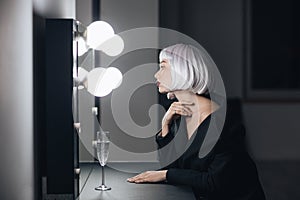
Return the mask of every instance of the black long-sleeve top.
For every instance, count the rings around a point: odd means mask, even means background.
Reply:
[[[161,165],[166,166],[162,169],[167,169],[167,182],[171,184],[181,184],[191,186],[195,195],[196,199],[221,200],[221,199],[236,200],[265,200],[265,196],[259,181],[257,170],[255,164],[247,153],[244,143],[244,136],[245,130],[243,126],[227,114],[223,129],[216,136],[217,141],[210,143],[214,144],[208,152],[201,155],[200,148],[204,143],[205,136],[210,132],[216,132],[219,130],[218,125],[218,110],[215,113],[208,116],[199,126],[189,140],[187,137],[185,117],[180,117],[174,121],[169,127],[169,132],[164,138],[157,134],[156,139],[159,150],[159,158]]]

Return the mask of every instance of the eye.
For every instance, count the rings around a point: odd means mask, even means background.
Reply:
[[[160,65],[160,69],[164,69],[166,67],[166,63],[167,62],[163,61],[161,63],[160,61],[159,67]]]

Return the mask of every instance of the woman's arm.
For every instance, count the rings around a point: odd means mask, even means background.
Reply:
[[[219,191],[223,189],[224,184],[224,180],[230,178],[231,170],[230,168],[232,157],[230,153],[220,153],[215,156],[207,171],[200,171],[188,169],[170,168],[166,170],[154,171],[147,171],[127,180],[130,182],[138,183],[151,182],[166,181],[171,184],[177,184],[190,186],[196,188],[203,194],[211,193],[212,192]]]
[[[171,184],[177,184],[190,186],[196,188],[203,194],[205,194],[217,191],[223,190],[229,187],[234,187],[230,184],[228,182],[232,183],[241,177],[239,175],[242,169],[239,168],[239,162],[244,159],[240,157],[244,155],[240,145],[241,139],[238,135],[232,133],[232,131],[241,133],[244,131],[243,127],[236,126],[226,134],[230,137],[223,138],[221,137],[210,154],[210,163],[206,170],[202,171],[195,169],[185,169],[179,168],[176,162],[169,167],[165,168],[168,171],[160,170],[162,171],[150,171],[141,174],[136,177],[138,179],[132,179],[131,181],[134,182],[138,180],[138,183],[146,182],[150,182],[155,179],[166,180]],[[163,171],[167,174],[164,175]]]
[[[161,170],[165,170],[170,168],[174,168],[178,166],[177,163],[177,159],[174,154],[175,150],[174,141],[173,143],[169,143],[174,139],[175,129],[175,120],[169,127],[168,129],[170,130],[168,134],[164,137],[161,136],[159,132],[156,136],[156,141],[158,148],[158,159],[160,163],[161,167],[160,171]]]
[[[228,153],[221,153],[216,155],[206,171],[202,171],[187,169],[172,168],[168,169],[166,176],[166,180],[171,184],[177,184],[190,186],[196,188],[203,194],[205,194],[221,190],[226,177],[230,178],[231,171],[230,166],[231,166],[232,154]]]
[[[186,169],[172,168],[168,169],[166,176],[168,183],[174,184],[178,184],[187,185],[198,189],[201,193],[205,194],[230,188],[230,187],[234,187],[233,184],[227,184],[237,182],[242,179],[241,175],[244,174],[243,170],[247,170],[247,166],[242,164],[246,158],[248,154],[245,154],[245,150],[243,144],[243,137],[245,130],[241,124],[229,127],[229,129],[223,130],[222,134],[217,143],[210,154],[211,159],[210,163],[205,171],[202,171],[190,169]],[[245,166],[246,168],[240,167]]]

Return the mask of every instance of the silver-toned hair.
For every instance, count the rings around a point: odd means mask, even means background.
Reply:
[[[188,90],[198,94],[202,94],[208,91],[212,85],[213,79],[212,72],[210,71],[213,65],[215,64],[207,52],[203,49],[199,49],[191,45],[185,44],[175,44],[177,45],[170,46],[166,48],[161,51],[159,56],[160,62],[165,59],[167,59],[171,66],[171,72],[172,84],[169,89],[172,91],[179,90]]]

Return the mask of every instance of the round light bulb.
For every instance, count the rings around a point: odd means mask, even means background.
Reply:
[[[87,84],[87,90],[93,95],[98,97],[102,97],[108,95],[112,90],[116,88],[121,84],[122,80],[122,74],[117,68],[113,67],[106,68],[98,67],[99,68],[95,68],[88,73],[87,78],[88,79]]]
[[[87,79],[88,71],[81,67],[78,67],[78,77],[77,79],[79,83],[78,89],[82,89],[84,88],[84,84],[87,84],[85,83]]]
[[[85,41],[81,36],[78,40],[78,56],[82,56],[83,55],[87,52],[88,48],[86,43]]]
[[[88,92],[89,92],[93,95],[95,95],[95,90],[98,82],[104,74],[106,70],[107,69],[103,68],[98,67],[100,68],[95,68],[88,73],[87,78],[87,84],[84,86],[87,88]]]
[[[120,54],[123,50],[124,48],[124,42],[122,38],[118,35],[115,35],[109,39],[105,41],[99,46],[95,49],[103,51],[105,53],[110,56],[116,56]]]
[[[110,80],[109,81],[110,86],[111,84],[112,89],[114,89],[120,86],[120,85],[122,81],[122,74],[119,69],[118,69],[114,67],[111,67],[107,68],[107,69],[106,73]]]
[[[109,73],[107,73],[108,71],[108,69],[105,69],[105,71],[102,77],[100,78],[102,79],[99,79],[95,88],[95,96],[102,97],[107,95],[114,89],[110,82],[112,77],[111,77]]]
[[[105,41],[114,36],[114,31],[110,24],[106,23],[108,22],[100,21],[96,21],[92,23],[87,27],[87,45],[92,48],[95,49]]]

